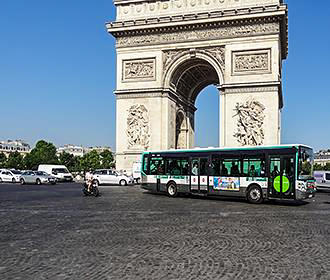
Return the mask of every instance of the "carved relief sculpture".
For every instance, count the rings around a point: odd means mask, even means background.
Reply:
[[[270,73],[271,71],[270,52],[270,50],[263,50],[259,51],[254,51],[234,52],[233,55],[233,71],[231,71],[235,74],[241,74],[253,72],[264,73]]]
[[[150,131],[149,116],[148,111],[144,105],[132,105],[128,111],[127,125],[127,129],[126,133],[128,137],[128,149],[147,149],[150,144]]]
[[[123,61],[123,81],[132,80],[147,80],[151,79],[151,80],[155,78],[155,59],[145,59],[141,60],[129,60]]]
[[[211,53],[214,58],[216,58],[216,59],[220,65],[223,71],[225,68],[225,47],[221,46],[222,47],[216,47],[205,49],[207,52]]]
[[[237,103],[234,110],[236,114],[233,116],[238,116],[237,129],[234,135],[238,142],[243,146],[253,146],[262,145],[264,140],[264,131],[263,127],[265,116],[264,110],[265,110],[264,105],[252,98],[243,103]]]

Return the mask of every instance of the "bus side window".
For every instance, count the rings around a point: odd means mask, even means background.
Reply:
[[[186,159],[182,159],[181,162],[182,171],[181,175],[187,175],[185,176],[189,175],[189,162],[187,157]]]
[[[166,175],[188,175],[189,169],[188,159],[186,159],[168,158],[166,161]]]
[[[221,166],[220,157],[216,156],[212,156],[212,159],[209,171],[209,175],[212,176],[220,176],[220,172],[221,168],[220,168]]]
[[[143,158],[143,172],[148,175],[148,162],[149,158],[145,156]]]
[[[270,160],[270,174],[273,179],[279,175],[280,175],[281,165],[281,159],[279,158],[272,157]]]
[[[191,171],[191,175],[196,176],[200,175],[199,174],[199,160],[195,158],[193,159],[192,160]]]
[[[150,174],[153,175],[163,175],[164,173],[165,166],[164,165],[164,159],[162,157],[158,157],[156,158],[151,158],[150,161]]]
[[[208,175],[207,173],[208,159],[206,158],[201,158],[200,161],[200,176],[204,176]]]
[[[222,161],[221,170],[221,176],[240,176],[241,164],[241,162],[239,158],[231,158],[229,159],[225,159]]]
[[[325,180],[329,181],[330,179],[330,173],[325,173]]]
[[[262,158],[245,158],[243,161],[243,174],[244,176],[253,177],[264,177],[265,175],[265,160]]]

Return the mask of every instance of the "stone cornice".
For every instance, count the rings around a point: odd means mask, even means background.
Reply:
[[[287,15],[287,5],[268,5],[270,6],[256,7],[244,8],[220,10],[221,11],[202,12],[190,14],[167,16],[162,16],[151,18],[144,18],[132,20],[110,22],[106,23],[107,31],[116,37],[119,36],[123,33],[131,31],[142,32],[143,29],[147,29],[176,26],[184,25],[199,24],[199,21],[210,23],[215,22],[235,20],[248,20],[256,17],[279,16]]]
[[[286,59],[288,52],[288,34],[287,5],[270,5],[270,6],[251,8],[237,9],[204,13],[204,12],[195,14],[172,16],[167,16],[155,18],[150,18],[119,22],[107,23],[106,25],[108,32],[118,39],[121,38],[148,35],[153,36],[156,34],[163,34],[173,32],[195,31],[213,28],[227,28],[233,26],[247,25],[277,22],[280,27],[277,33],[281,35],[282,59]],[[117,47],[125,47],[118,42],[117,41]],[[250,34],[245,34],[246,36]]]

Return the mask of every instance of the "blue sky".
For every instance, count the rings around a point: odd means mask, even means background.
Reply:
[[[0,33],[1,37],[0,52],[0,139],[23,139],[34,145],[37,140],[45,139],[59,145],[69,143],[85,145],[108,145],[115,149],[115,98],[113,94],[115,87],[115,41],[106,31],[104,23],[115,19],[115,10],[111,0],[84,1],[79,0],[0,0]],[[287,0],[289,7],[289,57],[284,63],[283,78],[284,107],[282,117],[282,143],[305,143],[311,145],[316,149],[330,148],[330,92],[328,84],[330,77],[330,4],[325,0],[314,5],[308,0]],[[214,87],[209,87],[201,92],[197,99],[196,128],[196,146],[218,146],[218,95]]]

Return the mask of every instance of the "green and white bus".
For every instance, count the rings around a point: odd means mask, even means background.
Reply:
[[[142,156],[142,188],[156,193],[166,193],[173,198],[181,193],[190,194],[199,194],[219,196],[245,197],[250,203],[260,203],[267,199],[285,199],[302,200],[314,197],[316,189],[313,175],[313,149],[307,146],[298,144],[294,145],[264,146],[233,148],[213,148],[182,150],[150,151],[144,152]]]

